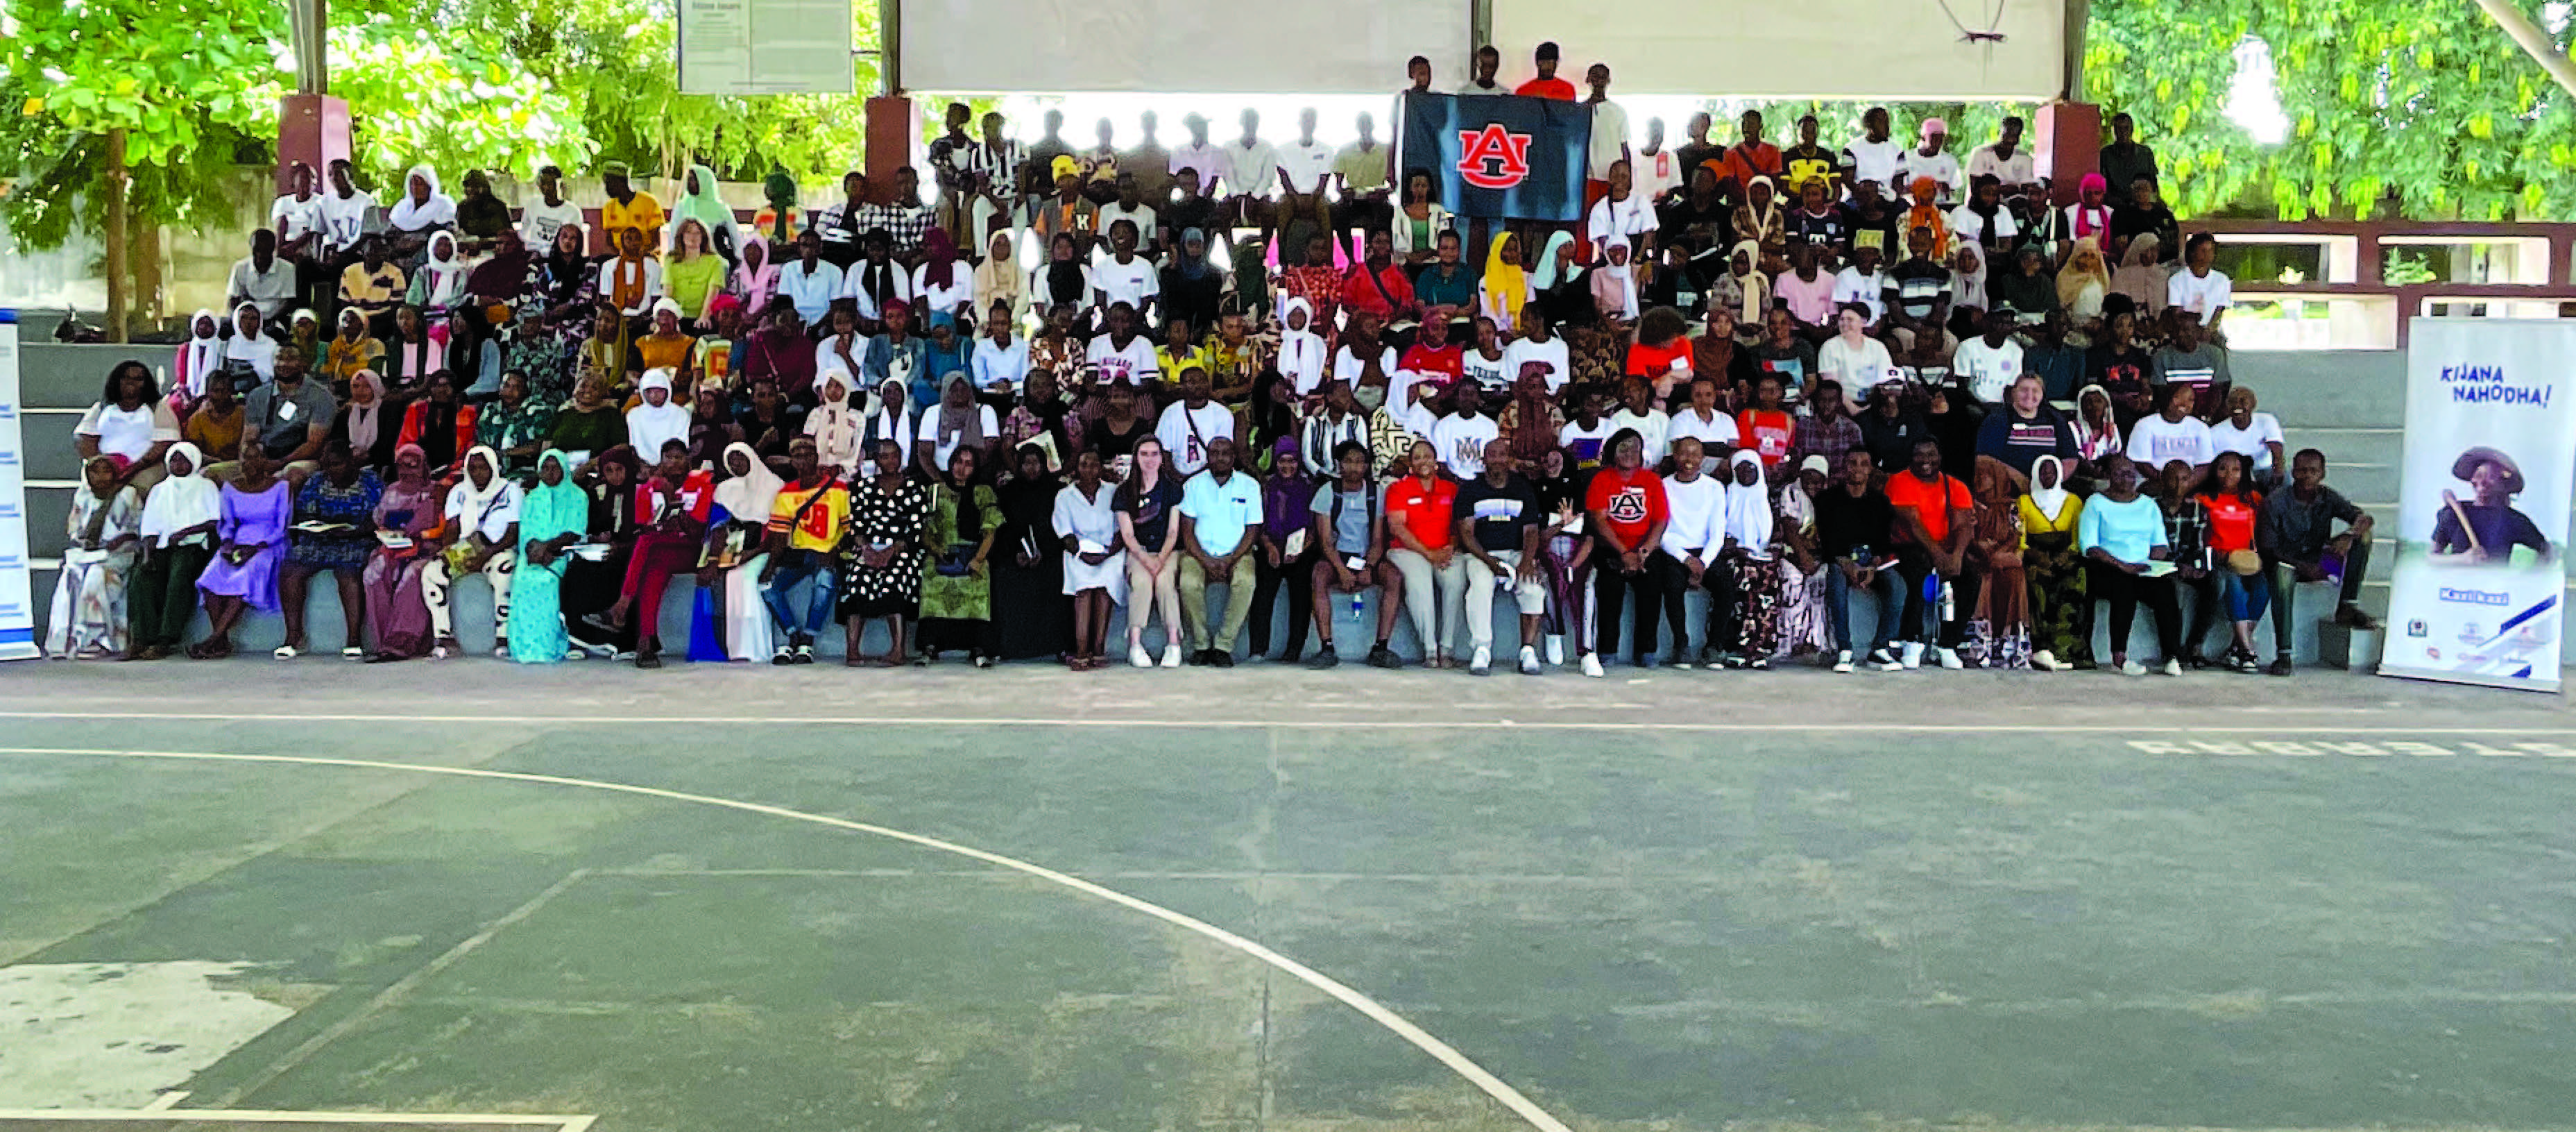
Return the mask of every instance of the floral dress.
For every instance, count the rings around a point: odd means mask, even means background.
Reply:
[[[843,576],[837,612],[842,619],[913,615],[919,603],[926,559],[923,544],[931,508],[929,494],[922,485],[907,479],[889,492],[871,477],[851,493],[851,526],[843,548]],[[882,566],[870,566],[858,551],[900,541],[906,545]]]
[[[373,470],[362,470],[356,480],[344,487],[332,483],[327,475],[317,474],[307,476],[296,492],[293,517],[298,526],[314,523],[345,525],[348,531],[317,533],[294,529],[290,534],[288,563],[309,570],[362,571],[377,544],[372,536],[375,512],[383,493],[383,484]]]
[[[983,645],[982,627],[991,620],[991,580],[995,563],[989,560],[984,573],[944,574],[939,571],[941,556],[951,553],[969,560],[987,532],[998,534],[1005,520],[992,486],[973,486],[971,502],[949,483],[932,488],[925,533],[920,606],[924,648],[980,650]],[[997,542],[990,558],[998,559],[1013,552]]]
[[[2051,653],[2060,663],[2091,667],[2092,610],[2082,559],[2076,544],[2076,530],[2083,504],[2079,498],[2068,497],[2055,517],[2048,516],[2028,494],[2018,501],[2023,550],[2022,562],[2028,588],[2031,648]]]
[[[47,654],[57,659],[104,657],[125,651],[128,645],[128,581],[137,557],[133,542],[108,550],[111,541],[140,535],[142,508],[139,496],[129,487],[119,487],[111,498],[103,500],[85,486],[77,491],[65,524],[71,548],[64,552],[55,590],[46,645]],[[81,549],[84,542],[95,537],[99,550]]]

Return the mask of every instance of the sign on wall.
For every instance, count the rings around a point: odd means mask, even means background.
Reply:
[[[2382,674],[2543,691],[2558,690],[2564,611],[2564,565],[2576,456],[2576,321],[2416,318],[2411,324],[2397,560],[2381,667]]]
[[[850,94],[854,88],[851,0],[680,0],[677,39],[679,85],[684,93],[721,95]]]

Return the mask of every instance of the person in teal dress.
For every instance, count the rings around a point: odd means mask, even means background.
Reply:
[[[568,548],[585,539],[589,523],[589,497],[571,481],[569,455],[550,448],[538,458],[538,484],[523,500],[519,528],[519,566],[515,576],[507,629],[511,659],[520,663],[554,663],[565,659],[570,644],[560,606],[562,576],[571,558]]]

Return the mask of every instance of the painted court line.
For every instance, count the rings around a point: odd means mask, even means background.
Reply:
[[[1753,734],[1770,733],[1953,734],[2328,733],[2338,735],[2576,735],[2576,726],[2487,727],[2445,726],[2324,726],[2302,723],[2143,722],[2128,724],[1939,724],[1863,721],[1796,723],[1745,723],[1484,718],[1225,719],[1009,717],[704,715],[662,716],[560,714],[535,715],[375,713],[104,712],[92,711],[0,711],[0,719],[59,719],[93,721],[194,721],[286,723],[370,723],[626,725],[659,727],[676,725],[990,727],[1153,729],[1450,730],[1474,726],[1537,730]]]
[[[493,1125],[554,1128],[561,1132],[583,1132],[596,1117],[513,1114],[447,1114],[195,1109],[151,1107],[137,1110],[96,1110],[48,1109],[0,1110],[0,1120],[68,1122],[202,1122],[401,1125]]]
[[[1573,1132],[1567,1125],[1475,1061],[1363,993],[1256,942],[1194,917],[1053,869],[973,847],[887,827],[763,804],[639,785],[530,773],[316,756],[0,747],[0,755],[93,757],[226,763],[325,766],[420,773],[582,788],[695,804],[855,831],[960,856],[1022,873],[1135,911],[1206,938],[1262,962],[1344,1003],[1422,1050],[1542,1132]],[[508,1122],[563,1124],[570,1118],[551,1117]]]

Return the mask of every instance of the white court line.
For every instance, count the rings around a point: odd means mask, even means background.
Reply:
[[[513,1114],[452,1114],[336,1112],[306,1112],[271,1110],[180,1109],[156,1107],[132,1110],[29,1109],[0,1111],[0,1120],[76,1122],[194,1122],[416,1125],[495,1125],[551,1127],[563,1132],[579,1132],[589,1127],[596,1117]]]
[[[1727,723],[1486,718],[1437,720],[1394,718],[1354,719],[1007,718],[1003,717],[693,715],[689,716],[521,715],[399,713],[304,713],[0,711],[0,719],[63,719],[101,721],[147,721],[556,724],[653,726],[692,725],[1148,728],[1173,729],[1274,729],[1450,730],[1483,727],[1535,730],[1661,732],[1729,734],[1791,733],[2018,734],[2265,733],[2330,733],[2338,735],[2576,735],[2576,726],[2488,727],[2424,726],[2322,726],[2295,723],[2237,724],[2195,722],[2114,724],[1932,724],[1897,722]]]
[[[143,1111],[157,1111],[171,1108],[191,1094],[182,1089],[162,1093],[144,1107]]]
[[[1256,942],[1194,917],[1053,869],[973,847],[887,827],[756,803],[639,785],[531,773],[328,757],[223,753],[0,747],[0,755],[67,756],[324,766],[409,772],[586,788],[702,805],[850,830],[969,858],[1018,872],[1136,911],[1199,935],[1254,958],[1346,1004],[1428,1054],[1542,1132],[1573,1132],[1567,1125],[1475,1061],[1363,993]],[[512,1122],[562,1124],[568,1118],[552,1117]]]

